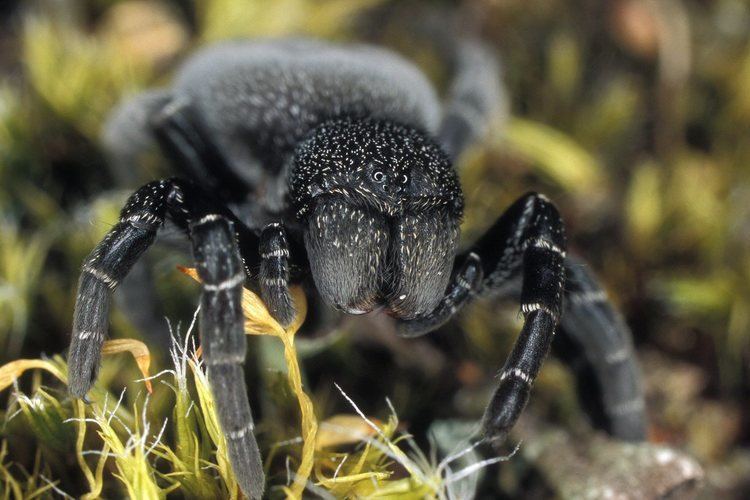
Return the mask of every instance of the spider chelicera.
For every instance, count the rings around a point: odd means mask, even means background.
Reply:
[[[497,387],[482,420],[482,434],[489,442],[501,442],[526,405],[533,382],[557,331],[565,356],[578,366],[579,381],[599,395],[588,408],[606,430],[623,439],[642,439],[645,432],[643,397],[629,330],[583,263],[567,254],[564,226],[554,205],[545,196],[531,192],[514,203],[479,240],[460,251],[458,247],[464,196],[452,161],[488,131],[489,122],[504,106],[498,63],[489,49],[476,40],[462,39],[454,45],[455,76],[443,107],[429,81],[414,65],[390,51],[366,45],[346,46],[311,40],[242,41],[203,49],[180,68],[171,88],[147,92],[121,105],[110,120],[104,137],[115,163],[125,167],[145,148],[156,142],[179,176],[146,184],[129,198],[115,226],[84,262],[79,284],[69,356],[69,387],[73,395],[83,398],[96,378],[102,344],[107,334],[110,295],[168,220],[188,235],[201,283],[200,336],[206,365],[233,467],[244,492],[255,499],[263,494],[264,477],[243,375],[246,345],[240,301],[243,284],[256,288],[279,323],[288,324],[295,316],[288,286],[307,281],[327,305],[354,315],[382,309],[394,318],[403,336],[418,336],[440,327],[476,296],[518,297],[525,324],[499,375]]]

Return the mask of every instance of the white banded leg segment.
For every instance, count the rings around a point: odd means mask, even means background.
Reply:
[[[519,379],[528,385],[531,385],[533,381],[530,375],[529,375],[519,368],[513,368],[502,372],[500,379],[502,381],[509,377],[514,377]]]
[[[647,422],[641,373],[633,348],[632,333],[620,314],[607,299],[607,295],[601,287],[587,265],[575,256],[569,256],[565,265],[567,275],[565,309],[561,324],[561,353],[574,368],[578,383],[588,396],[584,404],[591,416],[593,424],[604,429],[619,439],[639,441],[647,437]]]
[[[526,316],[535,311],[540,311],[551,316],[556,323],[559,318],[562,305],[563,284],[565,276],[564,271],[564,258],[559,252],[543,247],[529,245],[524,252],[523,261],[523,284],[521,298],[521,311]]]
[[[296,314],[289,289],[289,249],[284,228],[280,223],[271,223],[265,227],[261,233],[259,249],[261,257],[259,279],[260,290],[262,299],[275,319],[284,326],[290,325]]]
[[[503,440],[517,420],[528,401],[531,386],[538,373],[549,350],[558,320],[562,299],[562,289],[564,276],[562,256],[551,249],[529,246],[524,253],[524,277],[522,295],[523,304],[521,309],[525,317],[524,327],[503,369],[499,385],[487,409],[483,422],[484,433],[490,440]]]
[[[556,209],[547,200],[533,194],[517,202],[512,208],[517,218],[515,229],[510,218],[496,225],[497,237],[503,240],[506,234],[511,235],[510,246],[504,250],[503,255],[512,255],[517,248],[522,252],[519,264],[522,276],[521,309],[525,319],[523,328],[502,370],[499,384],[487,409],[483,421],[483,430],[486,437],[493,442],[502,441],[515,423],[527,403],[532,385],[550,348],[560,315],[565,276],[564,264],[565,248],[565,238],[563,226]],[[496,259],[499,266],[505,267],[507,276],[513,275],[512,258]],[[484,237],[479,248],[494,240]]]
[[[109,322],[110,295],[111,291],[105,283],[88,273],[82,273],[79,280],[78,294],[74,316],[71,343],[68,354],[68,380],[69,389],[72,395],[79,398],[85,398],[98,373],[101,349],[108,330]]]
[[[551,342],[555,324],[551,316],[541,311],[533,311],[527,317],[523,328],[511,353],[502,371],[499,384],[485,413],[483,421],[483,428],[485,436],[492,440],[502,440],[517,420],[528,401],[531,386],[537,375],[545,358]]]
[[[157,229],[165,219],[166,201],[173,186],[167,181],[156,181],[141,187],[129,198],[120,215],[120,220],[88,256],[83,265],[78,287],[68,359],[69,371],[69,390],[75,397],[84,398],[96,377],[100,361],[102,345],[108,334],[110,298],[112,292],[126,275],[133,265],[154,240]],[[146,225],[133,224],[131,220],[135,214],[146,214],[153,223]]]
[[[218,414],[222,429],[227,439],[227,450],[234,473],[243,491],[253,499],[259,499],[263,497],[265,479],[260,451],[254,433],[254,423],[247,396],[247,389],[241,365],[234,364],[230,365],[213,365],[208,368],[208,374],[212,392],[217,403]]]
[[[119,281],[114,278],[104,271],[94,268],[91,264],[87,264],[83,266],[82,271],[91,275],[97,279],[103,282],[110,290],[114,290],[118,285]]]
[[[208,376],[223,432],[227,437],[228,454],[235,474],[243,491],[255,498],[261,498],[264,488],[264,475],[258,446],[252,431],[253,421],[244,380],[243,366],[246,353],[246,343],[241,306],[242,285],[244,281],[244,268],[235,234],[234,223],[224,216],[218,216],[209,220],[204,217],[189,226],[198,273],[203,283],[200,317],[201,344],[208,369]]]
[[[210,222],[190,225],[190,233],[197,270],[202,283],[201,309],[200,313],[202,342],[204,355],[208,364],[220,364],[225,362],[240,363],[244,361],[246,348],[241,307],[242,284],[245,278],[244,269],[235,237],[233,223],[221,215]]]

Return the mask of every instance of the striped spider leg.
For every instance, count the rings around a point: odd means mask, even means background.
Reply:
[[[566,255],[564,229],[557,211],[544,196],[531,193],[522,197],[466,252],[457,259],[463,266],[455,274],[441,303],[432,313],[399,323],[401,335],[418,336],[433,330],[446,322],[476,294],[497,298],[510,297],[520,300],[525,323],[513,349],[499,374],[499,384],[485,413],[482,426],[485,437],[500,442],[517,420],[528,399],[531,386],[553,341],[555,350],[574,370],[584,404],[594,424],[621,439],[637,441],[646,438],[646,419],[640,370],[633,353],[632,336],[625,322],[610,302],[594,276],[580,258]],[[555,329],[561,334],[554,339]],[[518,279],[522,281],[519,294]]]
[[[287,310],[288,286],[287,258],[289,254],[282,227],[274,223],[262,231],[260,237],[246,227],[225,207],[193,183],[178,178],[151,182],[137,190],[128,200],[120,215],[119,221],[85,260],[79,284],[69,356],[69,389],[74,396],[84,398],[96,378],[103,343],[107,333],[110,296],[135,262],[154,241],[158,230],[168,218],[184,231],[191,241],[195,263],[202,283],[200,322],[201,345],[211,387],[222,427],[226,436],[230,460],[242,489],[254,498],[261,498],[264,487],[264,476],[260,454],[253,432],[254,425],[244,380],[243,366],[246,350],[241,303],[242,288],[247,278],[247,270],[259,267],[261,271],[259,279],[262,295],[277,307],[272,311],[282,319],[293,316],[293,310]]]
[[[557,210],[544,196],[533,193],[524,196],[512,205],[485,234],[461,259],[465,262],[460,272],[456,273],[441,304],[431,313],[419,318],[399,322],[401,332],[409,337],[428,332],[445,322],[463,306],[473,294],[492,293],[518,274],[522,275],[521,310],[525,318],[524,326],[499,376],[499,384],[486,410],[482,426],[485,437],[494,442],[502,440],[515,423],[528,400],[531,386],[549,350],[562,308],[565,273],[564,264],[566,243],[563,225]]]

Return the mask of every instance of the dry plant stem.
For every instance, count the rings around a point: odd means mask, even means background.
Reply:
[[[283,342],[285,359],[287,366],[289,382],[300,406],[303,444],[300,464],[298,468],[291,488],[284,488],[288,498],[301,498],[313,468],[315,445],[318,426],[312,402],[302,387],[301,374],[294,342],[294,335],[301,326],[306,315],[307,306],[304,294],[298,286],[291,290],[297,316],[290,326],[286,329],[282,328],[270,315],[259,297],[247,290],[243,290],[243,308],[246,318],[245,328],[246,333],[259,335],[268,334],[278,337]]]
[[[0,367],[0,391],[10,387],[16,379],[20,377],[24,372],[30,369],[43,369],[49,372],[63,383],[67,383],[67,379],[66,374],[61,371],[58,367],[48,360],[40,359],[20,359],[8,363]]]
[[[144,343],[140,341],[132,339],[114,339],[103,342],[102,350],[102,355],[116,354],[125,351],[130,352],[135,360],[138,367],[144,377],[144,384],[150,395],[153,391],[151,381],[148,379],[150,363],[150,354],[148,349]]]
[[[284,345],[285,357],[289,373],[289,381],[298,399],[301,414],[303,446],[301,462],[296,474],[295,480],[291,490],[287,490],[287,495],[300,499],[312,470],[314,459],[315,440],[317,432],[317,423],[312,402],[302,388],[300,372],[293,343],[293,333],[292,335],[280,337]]]
[[[78,429],[76,444],[76,456],[79,466],[85,477],[91,490],[80,498],[86,500],[100,498],[103,485],[103,472],[106,459],[110,449],[109,445],[105,442],[100,458],[97,464],[96,470],[93,474],[85,460],[83,453],[83,447],[86,433],[85,408],[85,404],[80,400],[76,400],[76,414]]]

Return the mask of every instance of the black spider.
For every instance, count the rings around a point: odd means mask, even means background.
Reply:
[[[525,325],[498,378],[498,386],[483,418],[482,431],[487,440],[499,442],[518,419],[558,326],[567,359],[576,363],[582,384],[599,390],[591,409],[605,428],[618,438],[642,439],[645,431],[642,391],[629,331],[584,266],[566,254],[565,232],[557,210],[545,196],[530,192],[513,204],[478,241],[462,252],[458,248],[463,197],[452,159],[487,132],[489,119],[502,111],[503,98],[498,65],[491,53],[477,41],[458,41],[453,59],[456,73],[445,108],[441,108],[432,86],[415,66],[389,51],[369,46],[342,46],[311,40],[277,40],[229,43],[200,51],[179,70],[172,88],[145,93],[120,107],[107,126],[106,140],[115,163],[131,169],[138,154],[156,140],[181,176],[141,186],[128,200],[119,221],[85,261],[79,285],[69,358],[71,394],[83,398],[96,378],[102,343],[107,333],[109,297],[167,220],[181,228],[190,240],[202,285],[200,331],[203,353],[234,470],[244,492],[254,498],[262,496],[264,481],[242,369],[246,347],[240,303],[241,286],[249,279],[280,323],[289,324],[294,314],[288,285],[307,280],[330,306],[355,315],[381,308],[393,316],[404,336],[422,335],[445,323],[475,295],[519,296]]]

